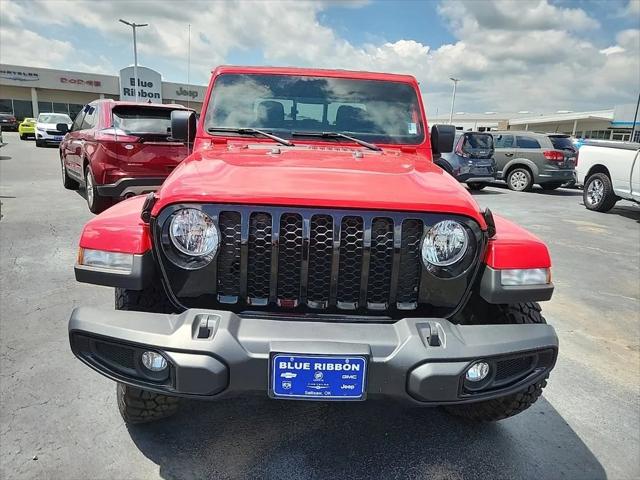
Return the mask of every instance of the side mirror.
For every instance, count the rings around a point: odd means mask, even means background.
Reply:
[[[431,145],[433,153],[437,154],[451,152],[453,148],[455,137],[455,126],[451,125],[434,125],[431,129]]]
[[[171,135],[172,139],[185,142],[186,143],[191,143],[194,141],[196,133],[196,117],[195,112],[186,110],[175,110],[171,112]]]
[[[56,129],[60,132],[65,134],[69,132],[69,128],[68,124],[64,123],[59,123],[57,124],[56,125]]]

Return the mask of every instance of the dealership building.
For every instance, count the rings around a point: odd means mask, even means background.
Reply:
[[[623,104],[607,110],[589,111],[578,112],[564,111],[548,114],[542,113],[537,114],[529,111],[509,112],[495,112],[491,111],[482,113],[457,112],[453,115],[452,122],[458,130],[519,130],[549,133],[564,133],[579,138],[585,138],[615,140],[630,141],[636,112],[636,104]],[[449,115],[430,118],[430,123],[449,123]],[[640,117],[635,132],[635,141],[640,143]]]
[[[109,75],[2,64],[0,64],[0,113],[13,113],[20,121],[25,117],[36,117],[40,113],[67,113],[73,118],[85,104],[99,98],[108,98],[116,100],[131,100],[135,98],[133,67],[128,67],[121,70],[119,75]],[[168,82],[162,81],[160,73],[148,68],[138,66],[138,89],[139,101],[151,101],[155,103],[178,104],[188,106],[200,112],[206,91],[205,86]]]

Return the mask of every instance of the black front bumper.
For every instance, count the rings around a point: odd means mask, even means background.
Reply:
[[[98,192],[101,196],[119,198],[130,195],[137,195],[152,192],[158,190],[164,181],[166,177],[145,177],[137,178],[123,178],[112,184],[98,185],[97,188]]]
[[[69,321],[70,344],[75,356],[98,372],[116,381],[165,394],[206,399],[216,399],[247,394],[268,394],[269,359],[275,353],[337,355],[359,355],[369,359],[366,397],[386,397],[424,405],[465,403],[499,397],[518,391],[546,376],[555,364],[558,342],[554,329],[548,325],[497,325],[459,326],[441,318],[409,318],[387,323],[347,323],[323,321],[244,317],[225,311],[190,309],[179,315],[158,314],[127,311],[105,311],[81,307],[74,310]],[[464,374],[473,361],[483,360],[499,371],[501,364],[510,365],[525,357],[528,367],[512,375],[511,380],[488,384],[486,388],[472,392],[465,389]],[[169,374],[160,380],[144,373],[139,358],[144,350],[153,350],[162,354],[169,362]],[[204,326],[206,338],[200,338]]]

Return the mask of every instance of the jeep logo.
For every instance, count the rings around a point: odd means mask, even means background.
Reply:
[[[176,91],[176,95],[179,96],[187,96],[193,99],[194,99],[198,96],[198,92],[195,90],[186,90],[182,87],[181,87],[177,90]]]

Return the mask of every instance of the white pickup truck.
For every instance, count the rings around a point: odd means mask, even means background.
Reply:
[[[583,194],[584,204],[587,209],[603,212],[609,211],[620,198],[640,203],[640,143],[608,141],[588,141],[580,147],[576,169],[577,180],[576,184],[583,187]]]

